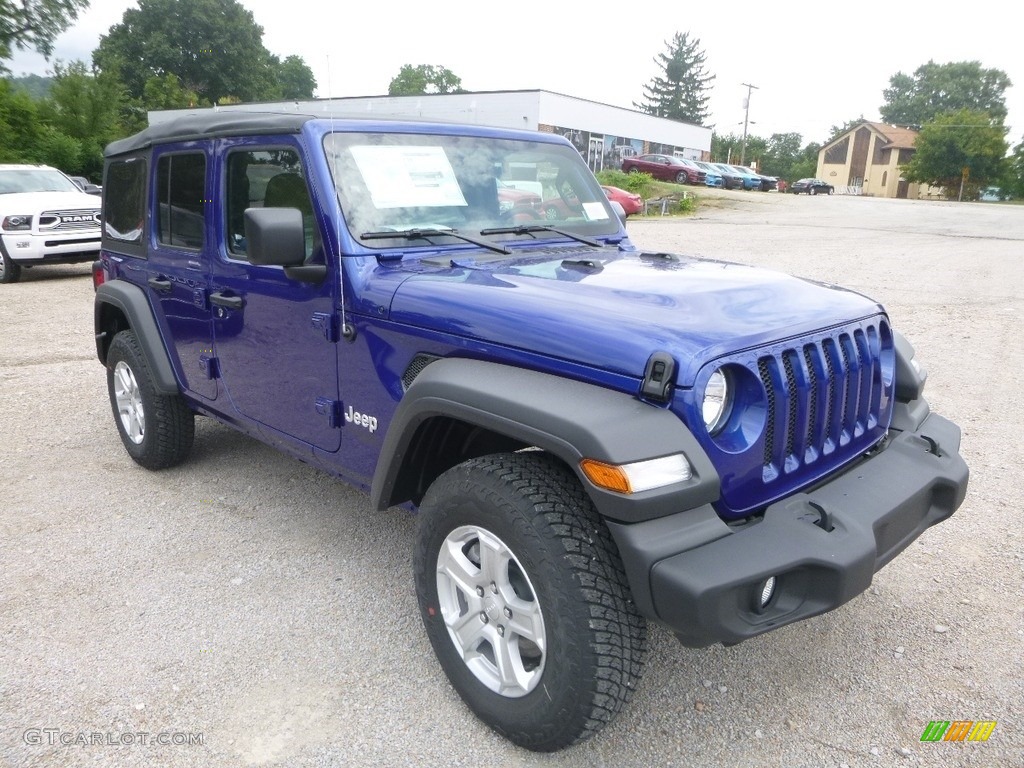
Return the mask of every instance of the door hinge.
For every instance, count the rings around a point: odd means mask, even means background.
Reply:
[[[320,415],[326,417],[331,428],[341,428],[342,424],[342,402],[325,397],[317,397],[315,405],[316,412]]]
[[[311,322],[311,326],[318,335],[322,335],[326,341],[334,343],[339,340],[339,323],[338,316],[334,313],[325,313],[317,312],[312,315]]]
[[[216,379],[220,378],[220,371],[219,360],[216,356],[200,355],[199,362],[200,368],[207,379]]]

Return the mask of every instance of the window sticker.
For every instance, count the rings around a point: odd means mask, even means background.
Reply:
[[[609,218],[604,205],[600,202],[585,202],[583,206],[585,216],[588,221],[601,220],[605,220]]]
[[[453,169],[442,147],[428,146],[353,146],[350,150],[377,209],[419,207],[467,206]]]

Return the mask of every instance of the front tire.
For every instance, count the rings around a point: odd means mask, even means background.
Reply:
[[[549,456],[538,452],[494,455],[470,460],[446,472],[431,485],[421,506],[414,566],[418,599],[425,630],[444,671],[461,697],[479,718],[515,744],[536,751],[555,751],[593,735],[614,718],[631,696],[641,675],[646,643],[646,625],[632,603],[620,558],[609,533],[573,473]]]
[[[12,260],[3,249],[0,249],[0,284],[16,283],[20,278],[21,274],[21,266]]]
[[[194,437],[194,415],[180,395],[164,395],[156,389],[148,361],[133,331],[127,330],[118,333],[111,343],[107,356],[107,372],[108,392],[115,420],[123,445],[133,460],[147,469],[156,470],[172,467],[182,462],[190,451]]]

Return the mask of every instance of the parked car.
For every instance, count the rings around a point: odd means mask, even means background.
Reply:
[[[497,193],[499,204],[499,211],[511,219],[538,219],[542,217],[541,196],[532,190],[514,186],[510,183],[497,180]]]
[[[22,269],[45,264],[67,264],[93,261],[100,251],[100,198],[86,194],[62,172],[48,165],[0,165],[0,283],[14,283],[20,279]]]
[[[751,169],[741,166],[719,163],[716,166],[726,172],[731,172],[740,178],[743,190],[747,190],[760,189],[760,179]]]
[[[760,173],[754,169],[743,166],[731,166],[735,168],[741,169],[758,177],[760,181],[760,185],[759,187],[761,191],[769,191],[777,188],[778,178],[773,176],[769,176]]]
[[[679,183],[705,184],[705,172],[692,161],[671,155],[659,154],[648,154],[624,159],[622,165],[622,171],[628,173],[647,173],[656,179]]]
[[[642,210],[643,204],[642,198],[638,195],[614,186],[601,186],[609,200],[617,202],[622,206],[626,216],[637,214]]]
[[[706,163],[698,161],[693,161],[700,169],[705,171],[705,185],[709,187],[724,188],[725,182],[721,172]]]
[[[722,179],[722,186],[726,189],[743,189],[743,179],[739,174],[725,166],[716,163],[704,162],[696,163],[708,172],[718,174]]]
[[[805,193],[810,195],[825,194],[833,194],[834,190],[833,186],[819,179],[813,178],[803,178],[793,183],[790,188],[791,192],[795,194]]]
[[[91,182],[83,176],[69,176],[70,179],[83,191],[89,194],[100,196],[102,193],[102,187]]]

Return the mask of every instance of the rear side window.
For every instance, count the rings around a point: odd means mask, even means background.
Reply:
[[[199,249],[203,247],[205,230],[205,192],[206,158],[201,152],[160,156],[157,165],[158,241],[165,245],[190,249]]]
[[[118,160],[108,163],[104,185],[104,204],[103,217],[105,237],[124,243],[141,244],[145,218],[145,199],[147,164],[144,158],[129,158],[124,160]]]

